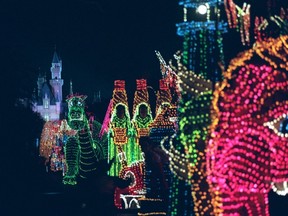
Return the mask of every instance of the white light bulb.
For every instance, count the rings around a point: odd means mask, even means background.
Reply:
[[[206,14],[208,9],[206,5],[199,5],[197,9],[197,12],[202,15]]]

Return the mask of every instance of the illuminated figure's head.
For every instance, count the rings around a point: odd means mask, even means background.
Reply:
[[[85,100],[87,97],[88,96],[79,95],[81,96],[76,95],[71,97],[66,100],[68,104],[68,124],[72,129],[76,130],[80,130],[84,128],[86,116],[85,115]]]
[[[114,88],[112,98],[113,103],[112,106],[112,113],[111,120],[112,122],[116,119],[118,118],[118,120],[127,120],[127,118],[130,120],[127,95],[125,88],[125,81],[123,80],[115,80],[114,83]]]
[[[288,167],[287,163],[288,157],[288,133],[279,129],[283,128],[288,114],[288,64],[287,60],[288,54],[288,36],[275,39],[270,39],[265,42],[257,43],[253,48],[238,55],[231,63],[227,70],[224,81],[214,93],[214,102],[213,102],[215,118],[212,125],[213,130],[211,139],[208,146],[208,170],[211,182],[216,184],[225,190],[232,188],[233,191],[260,192],[266,192],[270,190],[271,186],[271,182],[283,182],[288,180]]]
[[[148,108],[145,104],[141,104],[139,107],[139,114],[141,118],[145,118],[148,114]]]
[[[123,119],[125,116],[125,111],[126,113],[125,109],[125,106],[121,104],[118,104],[116,107],[116,114],[119,119]]]

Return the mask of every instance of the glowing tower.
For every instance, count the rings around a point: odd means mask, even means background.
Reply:
[[[64,81],[61,77],[62,67],[62,62],[55,51],[53,56],[52,63],[50,71],[51,71],[51,78],[48,83],[46,79],[46,75],[39,75],[37,82],[38,90],[38,97],[34,104],[33,111],[38,112],[45,121],[59,120],[62,110],[62,88]]]
[[[224,59],[222,41],[222,35],[226,30],[227,24],[223,21],[221,21],[219,6],[223,3],[219,0],[180,0],[179,5],[183,7],[183,22],[176,24],[178,35],[184,38],[183,43],[183,63],[188,69],[209,79],[215,81],[219,81],[221,78],[221,74],[217,68],[218,63],[224,64]]]

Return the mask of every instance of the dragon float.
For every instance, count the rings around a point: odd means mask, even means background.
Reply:
[[[86,96],[82,95],[72,95],[66,100],[68,104],[68,122],[69,127],[76,131],[75,135],[69,136],[65,146],[65,154],[67,169],[64,176],[63,181],[64,184],[74,185],[77,184],[77,178],[79,177],[83,179],[87,178],[97,171],[98,162],[105,158],[103,149],[103,145],[99,142],[97,142],[93,139],[88,119],[87,119],[85,111],[85,102]]]
[[[49,168],[52,172],[62,171],[63,175],[63,184],[76,185],[78,177],[85,179],[95,171],[96,173],[98,161],[107,158],[107,133],[103,131],[100,138],[99,133],[102,125],[91,116],[85,112],[85,103],[86,95],[71,94],[67,99],[68,107],[68,119],[64,119],[55,121],[46,121],[42,130],[39,149],[40,156],[44,158],[47,169]]]

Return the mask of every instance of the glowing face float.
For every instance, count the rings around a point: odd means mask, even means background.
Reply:
[[[225,79],[214,93],[213,112],[214,117],[211,128],[211,137],[207,149],[207,163],[208,179],[213,192],[213,203],[216,215],[269,215],[268,202],[268,193],[274,184],[274,190],[282,188],[282,194],[287,193],[287,188],[283,187],[282,183],[288,180],[288,138],[283,133],[279,132],[280,124],[286,117],[288,106],[288,81],[287,77],[288,69],[287,59],[288,55],[288,36],[277,39],[270,39],[265,42],[257,43],[252,49],[242,53],[232,60],[225,75]]]

